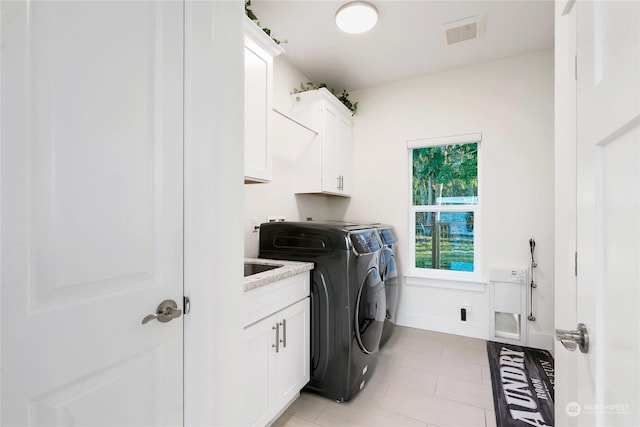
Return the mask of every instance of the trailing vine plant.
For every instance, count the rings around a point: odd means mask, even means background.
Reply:
[[[316,90],[322,88],[326,88],[335,96],[351,111],[352,115],[355,115],[358,107],[358,102],[352,103],[349,97],[349,93],[343,89],[342,94],[338,95],[333,88],[328,88],[326,83],[315,84],[311,82],[307,82],[306,84],[301,82],[299,88],[294,88],[292,94],[297,94],[311,90]],[[296,96],[296,101],[300,101],[300,97]]]
[[[251,8],[251,0],[245,0],[245,13],[249,19],[250,19],[270,37],[275,43],[279,45],[282,43],[287,43],[287,40],[281,40],[274,38],[271,34],[271,30],[262,26],[259,20]]]

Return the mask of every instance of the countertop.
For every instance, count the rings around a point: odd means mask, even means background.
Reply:
[[[253,263],[267,265],[281,265],[282,267],[248,276],[244,278],[244,291],[246,292],[251,290],[271,283],[280,280],[314,269],[314,263],[310,262],[304,262],[280,260],[274,260],[258,258],[245,258],[244,263]]]

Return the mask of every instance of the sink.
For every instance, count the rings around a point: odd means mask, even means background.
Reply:
[[[244,264],[244,277],[245,277],[263,272],[271,270],[282,267],[282,265],[270,265],[266,264],[252,263],[249,262]]]

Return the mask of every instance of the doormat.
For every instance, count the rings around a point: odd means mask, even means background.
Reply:
[[[554,426],[554,360],[549,351],[488,341],[487,347],[491,376],[497,427],[518,427],[531,425],[538,426]]]

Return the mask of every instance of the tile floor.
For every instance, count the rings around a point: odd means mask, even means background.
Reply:
[[[487,343],[483,340],[396,326],[394,334],[379,354],[379,361],[373,376],[365,389],[349,402],[339,403],[314,394],[304,392],[272,426],[278,427],[383,426],[395,427],[406,426],[442,427],[449,426],[461,427],[466,426],[488,427],[496,425],[486,347]]]

